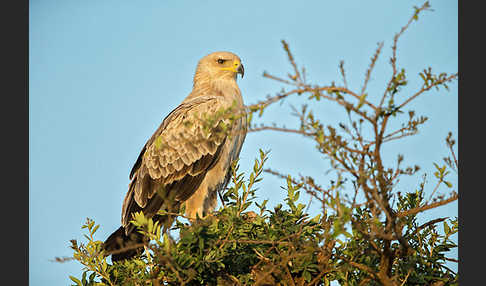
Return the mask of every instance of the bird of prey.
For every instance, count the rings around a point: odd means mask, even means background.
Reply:
[[[127,259],[142,251],[143,237],[130,222],[133,213],[143,211],[144,215],[166,226],[172,223],[173,217],[158,213],[160,209],[169,212],[178,212],[182,203],[186,203],[186,216],[191,218],[202,217],[213,211],[217,203],[217,193],[226,187],[231,177],[231,162],[238,158],[246,134],[247,120],[245,115],[236,116],[232,119],[221,115],[244,110],[244,105],[240,90],[237,84],[237,73],[244,77],[244,68],[239,57],[232,52],[214,52],[202,58],[198,63],[194,77],[192,91],[164,120],[144,146],[130,173],[130,184],[122,206],[121,227],[109,236],[104,243],[104,248],[107,253],[112,255],[112,261]],[[140,247],[133,247],[136,243]]]

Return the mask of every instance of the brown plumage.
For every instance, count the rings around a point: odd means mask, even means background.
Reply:
[[[226,187],[231,175],[230,163],[238,157],[246,134],[246,118],[242,117],[232,122],[218,115],[223,110],[242,110],[244,106],[240,90],[236,82],[237,74],[244,74],[243,66],[238,56],[229,52],[215,52],[204,57],[199,61],[194,78],[192,91],[177,108],[169,114],[144,146],[130,173],[131,182],[122,207],[121,227],[107,238],[103,246],[108,253],[115,252],[112,256],[113,261],[129,258],[140,252],[143,247],[134,248],[129,245],[136,243],[143,243],[142,238],[130,221],[134,212],[143,211],[144,215],[160,221],[167,229],[172,223],[173,218],[156,214],[160,209],[177,213],[182,203],[186,202],[186,215],[195,219],[197,214],[201,217],[214,210],[217,203],[217,192]],[[223,132],[225,125],[229,126],[229,132]],[[131,248],[124,251],[120,248]]]

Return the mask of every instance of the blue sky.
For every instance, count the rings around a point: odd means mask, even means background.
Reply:
[[[29,156],[29,261],[31,285],[65,285],[69,283],[68,275],[80,276],[81,268],[77,262],[61,263],[50,262],[54,257],[70,256],[69,239],[82,239],[81,226],[88,216],[101,225],[96,237],[102,241],[119,226],[122,201],[129,183],[128,175],[142,147],[163,119],[191,90],[192,78],[198,59],[212,51],[229,50],[239,55],[245,67],[245,78],[238,82],[246,103],[251,104],[280,90],[283,85],[261,77],[264,71],[283,77],[291,68],[279,41],[283,39],[288,42],[298,64],[305,65],[310,82],[324,84],[341,83],[338,68],[339,61],[344,59],[349,87],[360,91],[365,71],[378,42],[384,41],[384,49],[368,87],[370,95],[381,93],[390,73],[389,59],[393,35],[405,24],[413,12],[413,5],[421,5],[423,1],[167,1],[90,0],[78,1],[31,0],[29,11]],[[399,65],[407,70],[410,86],[405,91],[412,91],[421,84],[417,73],[429,66],[435,71],[453,73],[458,70],[457,1],[430,1],[434,12],[425,12],[399,41]],[[401,181],[399,188],[405,191],[416,189],[421,174],[428,173],[428,191],[433,188],[433,162],[439,162],[448,154],[444,141],[448,131],[458,134],[458,83],[452,83],[449,91],[432,91],[410,105],[419,114],[430,118],[418,135],[386,147],[387,158],[392,162],[398,153],[405,154],[405,163],[422,165],[422,169],[416,178]],[[296,135],[270,132],[248,134],[241,155],[241,171],[249,170],[259,148],[271,150],[267,166],[285,173],[314,175],[325,186],[329,179],[324,174],[328,167],[313,149],[313,143]],[[298,125],[290,115],[290,105],[302,103],[298,98],[290,98],[281,105],[271,106],[264,116],[264,122],[279,121],[290,127]],[[283,182],[266,174],[258,194],[263,199],[270,198],[269,206],[283,201],[285,194],[279,187]],[[324,101],[316,111],[324,124],[333,124],[346,119],[340,107]],[[457,216],[457,202],[431,212],[421,217]],[[457,175],[452,173],[450,179],[457,191]],[[318,212],[317,206],[310,211]]]

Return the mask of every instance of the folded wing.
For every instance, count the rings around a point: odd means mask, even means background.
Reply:
[[[162,208],[172,211],[176,211],[181,203],[186,200],[196,191],[208,170],[220,159],[222,149],[226,141],[225,125],[229,124],[228,120],[220,117],[221,111],[229,107],[228,103],[218,97],[205,96],[181,104],[168,115],[143,148],[130,174],[131,181],[129,190],[124,200],[122,211],[122,226],[126,227],[131,219],[131,213],[142,210],[146,216],[152,217]],[[156,195],[158,191],[164,196]]]

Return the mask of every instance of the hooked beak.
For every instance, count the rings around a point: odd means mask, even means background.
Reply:
[[[223,67],[219,69],[224,70],[226,70],[231,71],[235,73],[235,75],[236,77],[238,73],[241,74],[241,75],[243,79],[244,74],[244,68],[241,62],[237,59],[235,59],[232,64],[232,65],[228,67]]]
[[[239,67],[237,69],[237,73],[241,74],[242,78],[244,77],[244,68],[243,64],[240,63]]]

